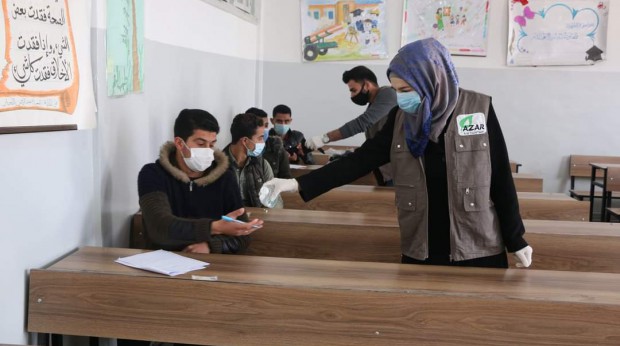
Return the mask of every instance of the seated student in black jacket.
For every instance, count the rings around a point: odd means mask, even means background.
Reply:
[[[183,109],[174,123],[174,141],[165,143],[161,148],[159,158],[156,162],[145,165],[140,172],[138,178],[139,201],[145,223],[147,236],[152,248],[203,253],[235,253],[243,251],[248,245],[250,240],[248,235],[258,228],[251,227],[262,224],[262,220],[255,219],[247,224],[222,221],[220,216],[225,215],[247,221],[247,216],[244,211],[238,184],[234,172],[229,169],[229,161],[225,154],[214,147],[219,129],[217,121],[209,112],[197,109]]]
[[[289,162],[295,164],[299,164],[302,162],[306,164],[315,164],[311,153],[311,149],[308,149],[305,144],[306,141],[304,137],[303,133],[290,129],[290,125],[292,122],[292,111],[287,105],[278,105],[273,109],[271,121],[274,127],[269,133],[270,136],[280,136],[284,143],[284,147],[289,155]]]

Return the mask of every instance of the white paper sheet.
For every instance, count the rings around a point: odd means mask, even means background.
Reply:
[[[126,257],[118,258],[115,262],[128,266],[136,268],[155,272],[171,276],[174,276],[196,270],[203,269],[210,264],[209,263],[189,258],[164,250],[157,250],[151,252],[143,253]]]

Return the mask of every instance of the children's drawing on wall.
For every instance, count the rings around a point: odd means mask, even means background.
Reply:
[[[562,1],[544,0],[509,0],[509,28],[507,65],[576,65],[593,64],[597,61],[604,60],[606,51],[608,13],[609,0],[566,0]]]
[[[387,53],[385,35],[385,11],[384,0],[303,0],[301,8],[302,40],[303,61],[322,61],[345,60],[374,59],[387,58]]]
[[[489,5],[489,0],[447,0],[443,1],[431,0],[405,0],[402,33],[402,45],[424,38],[433,37],[446,46],[453,55],[465,55],[486,56],[487,46],[487,21]]]
[[[142,91],[144,76],[144,4],[143,0],[107,0],[107,35],[106,39],[107,51],[107,74],[108,96],[118,96]]]

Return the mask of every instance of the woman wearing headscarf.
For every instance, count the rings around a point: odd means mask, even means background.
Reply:
[[[527,267],[531,264],[532,249],[523,238],[525,231],[519,211],[518,201],[509,163],[505,142],[489,96],[459,88],[458,78],[449,53],[439,42],[432,38],[414,42],[402,47],[390,64],[387,73],[392,86],[397,92],[398,107],[392,109],[384,126],[374,138],[367,141],[352,154],[311,173],[294,179],[275,179],[265,184],[270,193],[263,196],[266,202],[276,198],[280,192],[298,192],[306,202],[333,188],[352,182],[377,167],[389,162],[392,167],[401,237],[402,263],[508,268],[507,252],[515,253],[518,266]]]

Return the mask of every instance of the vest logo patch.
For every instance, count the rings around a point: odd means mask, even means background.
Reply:
[[[485,115],[482,113],[474,113],[472,114],[462,114],[457,116],[458,133],[461,136],[477,135],[487,133],[486,126]]]

